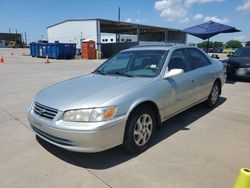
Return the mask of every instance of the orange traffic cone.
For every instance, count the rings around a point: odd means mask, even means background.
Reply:
[[[46,55],[46,62],[44,63],[49,64],[50,63],[49,60],[48,55]]]
[[[0,63],[4,63],[4,59],[1,53],[0,58]]]

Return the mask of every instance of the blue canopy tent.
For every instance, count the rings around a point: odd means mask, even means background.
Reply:
[[[207,49],[208,51],[209,39],[210,38],[218,34],[223,33],[227,33],[240,32],[240,30],[239,30],[234,27],[222,24],[213,21],[209,21],[192,27],[187,28],[183,30],[182,31],[191,35],[195,36],[204,40],[208,39],[208,42]]]

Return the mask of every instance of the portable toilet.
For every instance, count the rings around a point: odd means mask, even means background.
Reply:
[[[96,52],[95,41],[91,40],[83,40],[81,44],[82,50],[82,55],[81,57],[85,59],[96,59]]]

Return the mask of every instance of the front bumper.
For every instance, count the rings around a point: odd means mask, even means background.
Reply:
[[[119,117],[115,119],[103,122],[86,123],[72,122],[65,122],[61,120],[55,120],[60,116],[60,112],[53,120],[49,120],[45,118],[41,117],[34,113],[34,112],[31,106],[27,113],[27,117],[30,123],[32,129],[36,134],[38,136],[44,140],[52,144],[70,151],[83,152],[91,153],[92,152],[97,152],[105,150],[114,147],[123,143],[123,139],[124,133],[127,117],[125,116]]]
[[[227,71],[226,71],[228,76],[230,77],[234,77],[237,76],[235,77],[246,78],[250,78],[250,66],[249,68],[247,67],[239,67],[239,65],[233,64],[227,64]]]
[[[250,68],[238,68],[235,73],[237,77],[248,78],[250,78]]]

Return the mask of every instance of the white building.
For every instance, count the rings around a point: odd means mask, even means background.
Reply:
[[[137,35],[121,35],[120,34],[119,39],[116,34],[111,34],[101,33],[101,43],[105,44],[106,43],[114,43],[119,42],[123,43],[128,42],[137,42],[138,38],[137,40]]]
[[[136,42],[149,42],[182,43],[186,43],[186,34],[179,30],[175,29],[145,25],[136,24],[132,23],[122,22],[100,19],[74,19],[70,20],[66,20],[62,22],[47,27],[48,37],[49,42],[53,42],[57,41],[61,43],[77,43],[77,48],[81,48],[81,41],[85,39],[90,39],[95,41],[97,45],[96,46],[97,50],[101,50],[102,44],[106,44],[105,48],[107,49],[107,45],[117,43],[123,43],[125,48],[129,48],[131,42],[131,47]]]

